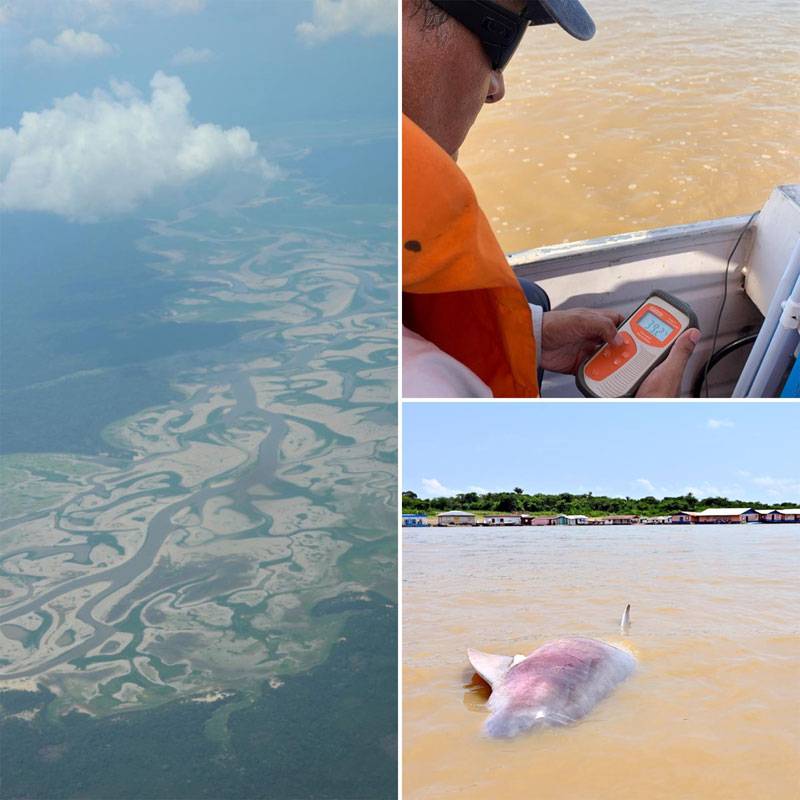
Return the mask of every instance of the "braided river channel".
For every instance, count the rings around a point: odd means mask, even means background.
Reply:
[[[4,387],[3,503],[0,512],[0,794],[4,797],[392,797],[396,790],[397,649],[395,205],[393,187],[383,203],[332,203],[318,183],[296,179],[275,203],[249,202],[225,211],[202,205],[126,227],[105,223],[73,235],[55,220],[50,223],[57,254],[26,234],[27,217],[18,216],[7,227],[9,271],[5,289],[12,324]],[[382,159],[394,156],[394,136],[374,144]]]

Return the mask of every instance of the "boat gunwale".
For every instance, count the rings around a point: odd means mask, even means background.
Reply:
[[[573,259],[584,261],[598,258],[605,264],[618,263],[627,259],[639,260],[650,255],[663,254],[665,250],[675,253],[693,249],[699,246],[732,239],[740,233],[752,215],[747,214],[737,216],[640,231],[540,247],[508,254],[507,259],[513,269],[549,264],[555,265]]]

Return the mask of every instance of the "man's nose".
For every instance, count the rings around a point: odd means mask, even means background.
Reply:
[[[490,75],[490,82],[488,92],[484,102],[489,103],[495,103],[501,101],[505,94],[505,86],[502,72],[495,70],[493,70]]]

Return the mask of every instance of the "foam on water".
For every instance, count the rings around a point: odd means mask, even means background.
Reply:
[[[780,0],[705,2],[677,8],[674,4],[632,6],[623,0],[611,0],[591,9],[599,30],[591,42],[575,42],[551,25],[531,29],[505,72],[506,98],[500,103],[485,107],[459,155],[459,164],[472,180],[484,209],[504,205],[503,224],[492,224],[506,252],[512,252],[538,246],[746,213],[761,207],[775,185],[800,182],[800,153],[788,145],[796,139],[797,108],[800,101],[800,65],[796,44],[800,37],[800,6]],[[572,153],[579,154],[580,170],[573,172],[567,167]],[[520,150],[530,148],[532,161],[520,159]],[[657,190],[666,198],[656,202]]]

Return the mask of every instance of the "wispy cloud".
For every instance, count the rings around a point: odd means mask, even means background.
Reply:
[[[397,16],[397,6],[395,0],[314,0],[312,21],[302,21],[296,28],[297,35],[308,45],[316,44],[345,33],[354,32],[367,36],[379,34],[392,33],[396,30]]]
[[[452,496],[459,494],[458,490],[450,489],[442,485],[438,479],[434,478],[422,478],[421,481],[423,489],[423,494],[433,497]]]
[[[191,47],[185,47],[171,58],[171,63],[179,66],[190,65],[209,62],[215,59],[215,55],[211,49],[195,49]]]
[[[655,495],[657,490],[650,480],[643,478],[637,478],[634,482],[637,486],[642,488],[646,490],[650,495]]]
[[[103,27],[119,25],[129,11],[145,10],[160,14],[173,15],[200,12],[207,4],[207,0],[57,0],[0,0],[0,25],[13,21],[35,24],[42,21],[59,23],[86,24]]]
[[[207,4],[207,0],[145,0],[146,4],[152,7],[156,7],[160,6],[165,7],[172,13],[193,13],[203,10]]]
[[[735,423],[729,420],[725,420],[709,419],[707,422],[707,427],[711,429],[728,428],[735,428]]]
[[[246,129],[238,127],[225,130],[215,124],[195,124],[188,111],[190,96],[181,80],[158,71],[150,82],[152,93],[148,102],[132,84],[112,82],[111,91],[95,90],[89,98],[75,94],[55,101],[53,108],[24,114],[18,129],[0,128],[0,210],[50,211],[79,221],[95,221],[105,215],[134,210],[140,201],[163,188],[184,184],[204,174],[233,170],[251,172],[266,180],[277,177],[280,171],[258,154],[258,147]]]
[[[800,477],[786,478],[779,478],[764,475],[752,478],[752,482],[758,486],[766,488],[769,494],[774,497],[780,497],[787,501],[791,502],[800,498]]]
[[[27,46],[27,52],[34,60],[49,62],[63,62],[80,59],[95,58],[111,55],[118,51],[117,47],[106,42],[97,34],[84,31],[77,32],[71,28],[63,31],[55,38],[52,44],[40,38],[33,39]]]
[[[692,485],[684,487],[678,494],[684,495],[690,493],[699,498],[715,496],[726,496],[727,492],[720,489],[720,487],[712,485],[707,482],[701,485]]]

